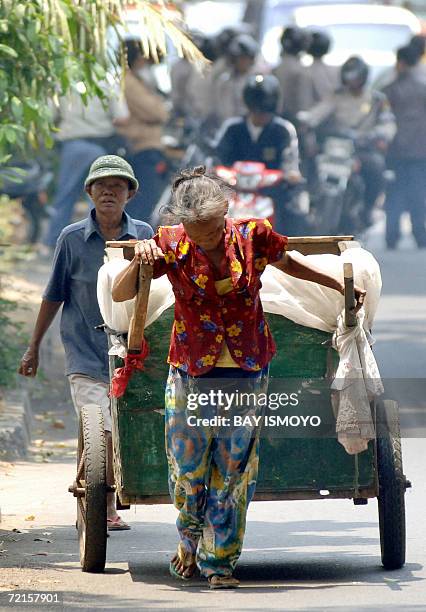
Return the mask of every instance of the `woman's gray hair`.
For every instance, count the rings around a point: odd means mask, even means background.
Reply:
[[[223,181],[218,176],[206,174],[206,169],[203,165],[194,168],[181,171],[175,178],[172,187],[172,199],[165,212],[174,223],[179,223],[205,221],[225,214],[227,201],[233,196],[233,190]]]

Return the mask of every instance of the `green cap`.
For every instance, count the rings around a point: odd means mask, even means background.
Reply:
[[[93,162],[90,168],[89,173],[85,181],[85,187],[89,186],[93,182],[98,179],[108,177],[119,177],[128,179],[131,183],[133,189],[138,190],[139,184],[134,174],[134,172],[131,166],[126,160],[119,156],[113,155],[106,155],[98,158]]]

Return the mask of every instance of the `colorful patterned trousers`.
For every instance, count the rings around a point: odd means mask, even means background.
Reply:
[[[182,543],[186,550],[196,554],[197,564],[203,576],[231,575],[241,553],[245,531],[247,510],[255,490],[258,467],[260,425],[256,425],[252,417],[262,415],[262,409],[257,407],[255,399],[259,393],[267,393],[268,367],[256,373],[249,373],[237,368],[214,368],[206,376],[192,377],[172,366],[168,377],[165,398],[165,426],[166,450],[169,469],[169,489],[172,500],[179,513],[176,524]],[[202,417],[210,419],[208,425],[200,423],[190,425],[200,414],[188,408],[188,394],[205,392],[213,386],[217,390],[242,390],[251,394],[251,408],[233,406],[226,412],[220,412],[230,420],[230,426],[211,425],[211,417],[218,414],[218,407],[211,404],[202,409]],[[235,413],[245,416],[249,415],[248,424],[233,426]]]

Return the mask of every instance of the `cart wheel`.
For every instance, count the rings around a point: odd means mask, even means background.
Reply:
[[[382,564],[386,570],[400,569],[405,564],[406,537],[405,516],[405,477],[403,472],[398,407],[397,403],[393,401],[378,402],[376,407],[377,427],[377,460],[379,487],[378,505]]]
[[[77,527],[79,536],[80,560],[82,571],[89,572],[103,572],[105,567],[107,536],[107,501],[106,478],[106,447],[102,409],[97,405],[91,404],[83,407],[80,414],[77,462],[77,474],[76,485],[84,490],[84,494],[77,497]]]

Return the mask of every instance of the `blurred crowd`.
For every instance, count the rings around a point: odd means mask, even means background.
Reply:
[[[185,59],[176,58],[170,69],[171,91],[167,93],[161,90],[152,61],[144,57],[138,40],[129,37],[123,44],[125,63],[124,88],[112,77],[100,84],[107,97],[107,102],[92,97],[85,106],[78,91],[61,100],[56,110],[58,163],[54,194],[49,203],[49,216],[42,242],[45,249],[52,250],[61,231],[72,220],[75,203],[82,197],[84,179],[93,160],[102,154],[117,153],[126,157],[133,167],[141,188],[126,208],[130,215],[153,224],[158,223],[158,203],[168,188],[172,173],[188,162],[188,149],[196,144],[200,162],[210,158],[212,165],[231,166],[237,162],[250,161],[263,163],[267,169],[282,170],[285,181],[269,194],[278,205],[274,220],[277,230],[290,233],[295,229],[287,221],[290,207],[284,208],[301,190],[309,194],[311,207],[316,213],[305,227],[305,233],[316,234],[320,229],[321,205],[318,201],[325,168],[334,154],[327,149],[330,137],[349,139],[353,142],[364,204],[359,215],[360,226],[346,228],[355,232],[372,224],[372,211],[379,202],[386,209],[386,244],[389,249],[397,248],[400,237],[400,219],[404,210],[410,213],[413,235],[419,248],[426,248],[425,210],[426,188],[426,69],[424,36],[415,36],[396,52],[396,67],[373,84],[369,79],[369,67],[360,57],[352,56],[340,67],[330,66],[324,60],[333,42],[325,31],[309,31],[296,27],[284,27],[281,38],[281,61],[274,69],[262,59],[258,43],[243,25],[239,29],[227,28],[213,37],[192,31],[191,38],[209,61],[209,65],[202,71]],[[318,159],[325,161],[319,170]]]

